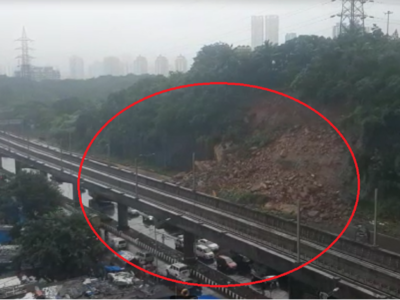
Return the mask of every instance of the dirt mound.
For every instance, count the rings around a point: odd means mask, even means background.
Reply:
[[[343,174],[347,167],[348,152],[341,138],[329,125],[317,115],[306,108],[288,99],[280,97],[266,101],[262,101],[250,111],[249,117],[254,134],[240,145],[232,146],[221,155],[224,159],[196,163],[196,176],[198,184],[198,189],[204,192],[247,202],[255,201],[254,205],[261,209],[286,215],[294,215],[296,211],[296,202],[299,197],[301,204],[302,218],[311,222],[333,222],[338,225],[346,221],[350,215],[352,205],[343,201],[340,192],[342,190]],[[192,173],[181,174],[174,179],[185,186],[192,186]]]

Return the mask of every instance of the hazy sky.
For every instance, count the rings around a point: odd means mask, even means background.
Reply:
[[[196,0],[174,1],[170,0],[156,1],[152,0],[130,1],[111,0],[107,1],[72,0],[66,1],[38,1],[0,0],[0,66],[14,66],[18,63],[15,58],[19,53],[14,49],[20,46],[14,40],[20,37],[24,25],[29,38],[34,40],[31,46],[36,50],[32,52],[35,65],[51,65],[59,68],[63,73],[68,72],[68,60],[71,55],[77,55],[83,58],[86,66],[97,60],[101,60],[106,56],[116,56],[123,58],[135,57],[140,54],[146,56],[151,62],[159,54],[165,55],[171,60],[181,53],[190,60],[203,45],[220,41],[235,44],[250,44],[250,15],[280,14],[280,42],[284,42],[285,33],[332,35],[332,27],[339,19],[330,16],[341,12],[341,0],[332,1],[328,0],[217,0]],[[366,20],[367,26],[375,23],[386,31],[385,11],[392,10],[390,31],[400,27],[400,0],[379,0],[365,4],[365,12],[376,18]]]

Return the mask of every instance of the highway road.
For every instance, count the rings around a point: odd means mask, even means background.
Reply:
[[[157,268],[158,272],[162,275],[167,276],[166,269],[169,264],[161,259],[157,259]],[[222,299],[226,297],[220,294],[214,289],[203,287],[202,291],[204,295],[211,295],[213,296]],[[137,252],[141,252],[145,249],[140,249],[140,248],[132,244],[128,244],[128,249],[126,249],[134,254]],[[102,231],[102,236],[104,236],[103,233]]]
[[[154,239],[156,238],[159,242],[162,242],[169,247],[175,249],[175,242],[176,237],[167,232],[162,229],[157,229],[154,235],[154,226],[151,226],[143,224],[141,215],[138,217],[130,218],[128,223],[131,228]],[[266,297],[277,299],[289,299],[288,292],[278,288],[271,292],[267,291],[265,293]],[[2,167],[6,170],[15,173],[15,163],[14,159],[8,158],[2,158]],[[72,191],[73,185],[69,183],[61,183],[59,186],[64,196],[72,199]],[[86,190],[82,195],[83,206],[92,207],[92,199]],[[234,280],[243,283],[251,281],[252,278],[238,275],[229,275]],[[107,215],[117,221],[117,209],[114,204],[114,209],[107,209]],[[167,264],[166,262],[161,262],[160,269],[163,273]],[[216,264],[215,263],[208,265],[214,269],[216,269]],[[135,251],[139,251],[135,246],[131,245],[129,246]],[[24,169],[31,171],[37,171],[30,169]],[[205,295],[206,291],[204,291]]]

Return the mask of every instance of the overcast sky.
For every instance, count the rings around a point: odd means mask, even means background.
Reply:
[[[97,60],[101,60],[106,56],[114,56],[127,59],[140,54],[147,57],[150,62],[158,55],[162,54],[173,60],[179,53],[191,59],[203,45],[220,41],[235,44],[250,45],[250,16],[257,15],[278,14],[280,18],[280,42],[284,42],[285,33],[332,35],[332,26],[340,20],[329,16],[341,12],[341,0],[332,1],[328,0],[216,0],[187,0],[183,1],[125,0],[91,1],[87,0],[51,1],[42,1],[0,0],[0,65],[12,67],[18,63],[15,58],[19,53],[14,49],[20,46],[14,40],[20,37],[24,25],[29,38],[34,40],[31,46],[36,50],[32,52],[35,65],[51,65],[57,67],[64,73],[68,71],[68,60],[71,55],[77,55],[83,58],[86,66]],[[400,0],[376,0],[375,2],[365,4],[365,12],[376,18],[365,21],[368,27],[375,23],[386,31],[386,25],[384,11],[392,10],[390,31],[400,27]]]

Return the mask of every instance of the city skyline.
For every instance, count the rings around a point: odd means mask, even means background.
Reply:
[[[70,57],[69,64],[70,62],[70,78],[73,79],[84,79],[85,77],[85,71],[84,62],[82,58],[78,56],[74,55],[75,56]]]
[[[244,4],[222,1],[214,4],[207,1],[196,3],[179,1],[166,5],[159,3],[155,6],[149,4],[121,3],[110,7],[104,2],[94,5],[85,0],[78,2],[53,2],[55,4],[33,3],[5,0],[0,5],[0,14],[3,24],[8,24],[0,29],[0,64],[3,70],[14,69],[17,64],[15,60],[16,39],[21,36],[21,28],[25,25],[29,37],[34,40],[33,45],[34,65],[42,66],[51,65],[65,74],[70,72],[68,58],[73,55],[79,55],[88,65],[109,56],[122,57],[125,53],[132,56],[145,55],[150,63],[159,55],[160,44],[164,56],[173,61],[179,53],[186,57],[190,66],[193,62],[193,58],[202,47],[216,42],[223,42],[234,45],[251,45],[251,15],[279,15],[279,43],[285,42],[285,33],[296,31],[297,35],[310,34],[322,35],[328,37],[332,37],[332,27],[339,21],[338,17],[330,18],[341,11],[341,1],[311,0],[276,3],[276,1],[251,2]],[[385,31],[387,18],[382,12],[390,10],[394,12],[390,17],[390,32],[394,32],[400,21],[400,5],[369,3],[365,5],[366,13],[375,17],[365,19],[367,28],[375,23]],[[207,23],[201,22],[206,14]],[[128,67],[124,61],[125,71]],[[195,24],[188,27],[184,24]],[[18,14],[18,18],[12,17]]]

